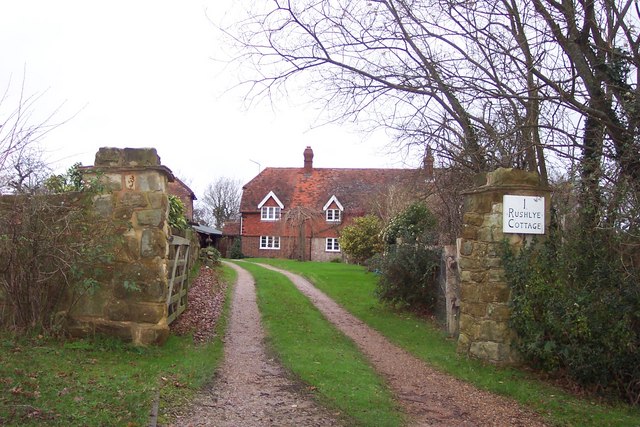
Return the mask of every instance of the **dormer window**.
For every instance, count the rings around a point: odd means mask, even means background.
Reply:
[[[261,221],[279,221],[281,217],[281,212],[284,207],[282,203],[278,198],[273,191],[270,191],[258,205],[258,207],[261,211]],[[267,202],[270,202],[268,206],[267,207]]]
[[[261,219],[264,221],[276,221],[280,219],[281,215],[281,208],[277,206],[263,206],[261,209]]]
[[[327,222],[340,223],[342,220],[342,212],[344,209],[341,203],[340,203],[334,194],[324,206],[323,209],[325,212]]]
[[[338,209],[327,209],[326,212],[326,221],[329,222],[340,222],[341,220],[341,211]]]

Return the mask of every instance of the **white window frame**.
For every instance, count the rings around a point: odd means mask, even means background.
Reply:
[[[337,223],[341,222],[342,218],[342,212],[344,209],[342,205],[335,195],[333,195],[324,206],[323,209],[326,212],[325,217],[327,222],[333,222]],[[337,208],[329,209],[334,203]]]
[[[326,238],[325,243],[325,251],[328,252],[341,252],[341,251],[338,238],[333,238],[329,237],[331,238]]]
[[[280,248],[280,237],[278,236],[260,236],[260,249],[277,250],[281,249]]]
[[[326,221],[329,222],[341,222],[341,210],[339,209],[327,209],[326,212]]]
[[[262,207],[261,208],[261,220],[264,221],[276,221],[280,220],[281,216],[281,208],[278,206],[264,206]]]

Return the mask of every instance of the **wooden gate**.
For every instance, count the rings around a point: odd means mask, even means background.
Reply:
[[[167,324],[171,324],[186,308],[187,304],[189,265],[190,240],[177,236],[172,236],[170,243],[170,249],[169,258],[167,264],[169,270],[168,293],[167,299],[168,313]]]

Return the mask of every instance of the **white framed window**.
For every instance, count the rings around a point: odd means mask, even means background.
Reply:
[[[340,222],[341,220],[341,213],[340,209],[327,209],[326,212],[326,221],[329,222]]]
[[[261,236],[260,239],[260,249],[280,249],[280,237],[278,236]]]
[[[326,238],[326,251],[329,252],[340,252],[340,248],[338,238]]]
[[[281,208],[278,206],[263,206],[261,209],[261,220],[266,221],[277,221],[280,219],[281,215]]]

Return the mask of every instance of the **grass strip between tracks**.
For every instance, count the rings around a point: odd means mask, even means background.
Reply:
[[[241,267],[246,268],[253,276],[256,282],[258,302],[265,328],[267,332],[269,345],[283,365],[307,386],[307,391],[313,392],[322,404],[336,411],[339,416],[349,420],[349,425],[376,426],[397,426],[403,423],[402,415],[383,381],[373,370],[354,344],[325,319],[307,298],[283,275],[248,263],[239,263]]]

